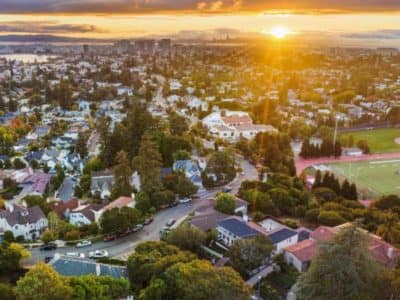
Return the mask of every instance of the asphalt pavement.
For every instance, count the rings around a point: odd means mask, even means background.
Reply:
[[[116,258],[125,259],[133,252],[137,244],[145,241],[158,240],[160,231],[166,224],[169,219],[182,220],[190,213],[199,207],[204,199],[214,197],[216,193],[222,190],[221,188],[207,190],[202,188],[197,194],[198,198],[194,199],[191,203],[183,204],[170,208],[162,210],[156,214],[152,223],[146,226],[139,232],[133,233],[128,236],[109,242],[98,242],[93,244],[89,247],[83,248],[77,248],[73,246],[60,247],[53,251],[41,251],[37,248],[31,249],[32,258],[24,261],[24,265],[31,265],[40,261],[44,261],[45,257],[54,256],[55,253],[64,254],[72,252],[84,253],[87,258],[89,251],[102,250],[107,250],[110,257]],[[257,178],[257,169],[245,160],[241,160],[240,163],[243,170],[243,175],[238,175],[229,185],[232,189],[231,193],[236,194],[241,184],[245,180],[253,180]]]

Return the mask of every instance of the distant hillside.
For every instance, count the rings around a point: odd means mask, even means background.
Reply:
[[[0,42],[14,42],[27,43],[31,42],[50,43],[94,43],[99,42],[97,43],[111,42],[108,40],[99,39],[83,38],[77,38],[61,36],[51,35],[0,35]]]

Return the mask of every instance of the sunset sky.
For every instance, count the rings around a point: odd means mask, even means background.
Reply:
[[[272,0],[108,0],[0,0],[0,35],[11,34],[51,34],[78,37],[111,38],[127,38],[151,35],[176,35],[180,37],[194,37],[236,35],[268,34],[273,27],[282,26],[290,31],[290,35],[310,40],[323,40],[354,45],[361,44],[372,46],[400,46],[400,0],[288,0],[284,1]]]

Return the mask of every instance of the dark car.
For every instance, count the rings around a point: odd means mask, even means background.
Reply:
[[[44,261],[46,264],[50,262],[54,257],[46,256],[44,260]]]
[[[104,237],[103,241],[106,242],[113,241],[117,239],[117,236],[115,235],[108,235]]]
[[[144,225],[148,225],[154,221],[154,218],[153,217],[149,217],[145,219],[144,224]]]
[[[55,250],[57,249],[57,245],[54,243],[47,243],[49,244],[45,244],[40,247],[40,251],[50,251]]]

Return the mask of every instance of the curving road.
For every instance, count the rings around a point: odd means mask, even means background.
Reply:
[[[133,252],[137,244],[144,241],[159,240],[159,232],[165,225],[168,220],[172,218],[181,221],[191,212],[197,209],[201,204],[203,200],[212,197],[214,197],[217,192],[221,191],[221,188],[207,190],[203,189],[196,194],[199,198],[192,201],[192,203],[178,205],[178,206],[163,210],[156,214],[153,222],[145,227],[140,231],[116,240],[108,242],[102,242],[94,243],[91,247],[77,249],[79,248],[69,246],[65,247],[61,247],[54,251],[40,251],[37,247],[31,250],[32,257],[24,262],[24,265],[31,265],[40,261],[44,261],[46,256],[54,256],[55,253],[64,254],[71,252],[76,252],[83,253],[87,256],[89,251],[91,251],[103,249],[109,252],[110,257],[125,259]],[[240,160],[241,167],[243,170],[244,175],[238,175],[229,185],[232,189],[232,193],[236,194],[241,184],[245,180],[253,180],[257,179],[258,175],[256,168],[245,160]]]

